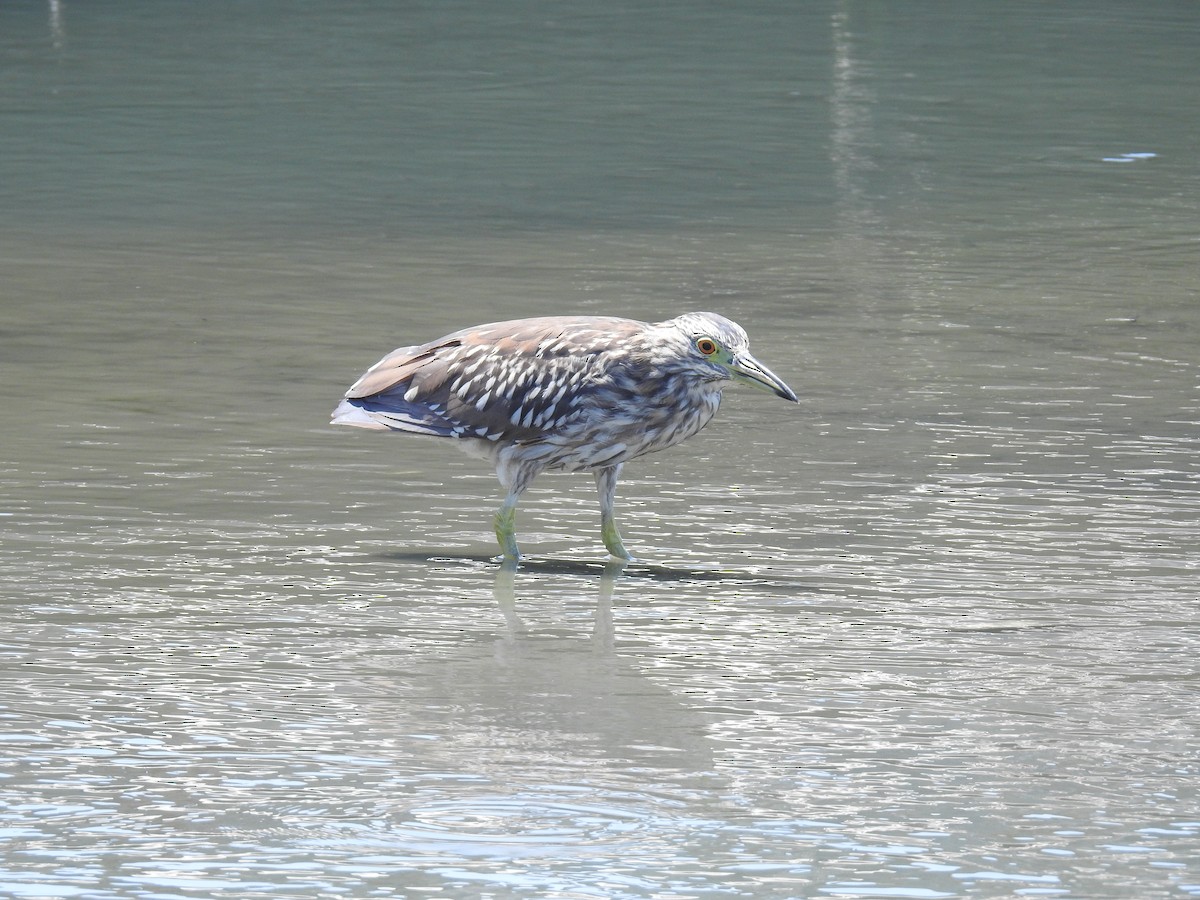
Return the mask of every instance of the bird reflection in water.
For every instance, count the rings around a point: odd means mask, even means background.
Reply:
[[[615,587],[618,579],[628,564],[627,560],[613,558],[606,563],[600,576],[591,640],[595,648],[609,651],[613,649],[614,630],[612,610]],[[516,577],[520,562],[515,559],[505,559],[496,574],[493,586],[493,595],[512,636],[523,636],[526,630],[517,610]]]

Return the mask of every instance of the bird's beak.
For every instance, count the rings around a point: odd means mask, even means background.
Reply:
[[[777,376],[748,353],[743,353],[732,360],[729,367],[733,380],[773,393],[778,396],[793,402],[799,402],[796,394]]]

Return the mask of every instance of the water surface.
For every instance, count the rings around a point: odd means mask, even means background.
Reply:
[[[916,13],[874,4],[433,4],[131,3],[116,9],[61,0],[0,10],[0,246],[4,453],[0,463],[0,893],[17,897],[1175,897],[1200,895],[1196,688],[1200,386],[1196,260],[1199,13],[1189,5],[966,3]],[[434,442],[329,429],[325,417],[346,385],[387,350],[487,319],[574,311],[658,318],[707,307],[741,321],[759,355],[803,396],[799,407],[736,390],[703,436],[628,467],[619,498],[626,539],[642,562],[606,569],[590,478],[547,475],[522,503],[518,529],[531,560],[515,573],[494,565],[490,518],[501,493],[490,472]]]

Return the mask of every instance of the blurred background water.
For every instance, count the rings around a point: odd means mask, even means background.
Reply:
[[[132,2],[116,5],[54,0],[0,6],[0,617],[0,894],[16,897],[1175,897],[1200,895],[1197,677],[1200,172],[1200,8],[1191,3],[606,3]],[[567,312],[663,317],[711,308],[742,322],[758,355],[802,394],[801,406],[732,391],[716,423],[687,445],[629,466],[619,499],[627,542],[645,563],[606,572],[590,478],[546,476],[522,504],[521,535],[532,560],[513,576],[491,565],[490,519],[501,493],[489,471],[435,442],[329,429],[326,415],[350,381],[387,350],[485,320]]]

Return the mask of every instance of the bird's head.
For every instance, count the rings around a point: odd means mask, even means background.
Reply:
[[[797,396],[781,379],[762,364],[750,353],[748,335],[738,324],[720,315],[708,311],[686,314],[657,326],[671,332],[671,342],[683,363],[696,375],[709,381],[730,380],[768,391],[791,402],[797,402]]]

